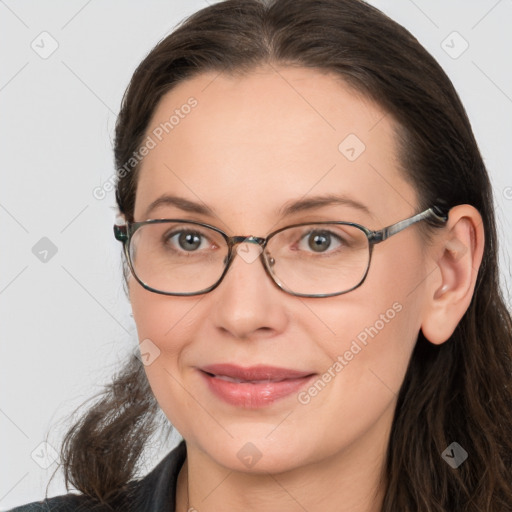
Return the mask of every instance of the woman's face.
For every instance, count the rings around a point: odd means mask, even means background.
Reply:
[[[364,453],[368,465],[377,464],[385,451],[397,396],[421,325],[422,293],[428,275],[423,241],[415,225],[374,247],[370,270],[363,285],[346,294],[324,298],[306,298],[289,295],[274,285],[259,260],[238,254],[220,285],[209,293],[196,296],[166,296],[147,291],[130,276],[130,297],[139,338],[147,355],[145,369],[157,401],[189,445],[222,466],[247,471],[285,471],[337,455],[353,456]],[[360,97],[332,75],[306,68],[266,67],[239,78],[211,72],[183,82],[162,98],[146,132],[148,151],[141,164],[134,215],[136,222],[152,218],[177,218],[200,221],[222,228],[227,234],[264,237],[270,232],[293,223],[325,221],[352,221],[376,230],[417,213],[415,190],[400,175],[393,130],[393,120],[374,104]],[[290,381],[283,384],[232,382],[206,375],[202,368],[227,364],[246,368],[263,365],[285,369]],[[299,208],[282,218],[278,213],[285,205],[333,194],[363,205],[359,208],[349,201]],[[176,196],[210,209],[210,214],[195,212],[165,202],[148,212],[149,205],[164,195]],[[291,379],[288,370],[298,371],[305,378]]]

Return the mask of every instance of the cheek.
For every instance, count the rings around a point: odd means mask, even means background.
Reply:
[[[132,283],[130,289],[130,297],[141,353],[150,387],[160,407],[173,425],[179,432],[187,432],[186,410],[193,409],[195,405],[190,394],[183,392],[182,375],[182,361],[187,350],[188,345],[195,322],[192,321],[193,309],[199,298],[176,298],[152,293],[145,290],[136,283]]]
[[[337,410],[341,418],[357,417],[363,423],[378,415],[394,401],[402,384],[421,324],[421,309],[420,292],[423,273],[422,262],[413,264],[387,256],[380,258],[375,258],[365,283],[358,289],[330,301],[307,304],[314,313],[315,320],[301,326],[303,330],[308,329],[310,339],[316,339],[325,353],[323,380],[328,382],[325,387],[333,410]],[[313,400],[313,396],[304,396],[305,400],[316,401],[319,406],[322,400]],[[323,384],[319,383],[318,387],[323,395]],[[318,337],[320,327],[325,334]],[[316,396],[317,391],[312,389],[311,394]]]
[[[153,376],[157,372],[162,372],[165,363],[165,368],[170,372],[175,372],[179,367],[182,355],[187,346],[187,340],[191,338],[190,334],[193,324],[190,320],[193,315],[192,310],[199,299],[193,298],[174,297],[156,294],[145,290],[136,283],[130,289],[130,299],[140,347],[142,353],[149,353],[150,364],[145,363],[147,376]]]
[[[393,239],[375,247],[368,275],[360,287],[346,294],[321,301],[308,303],[315,316],[320,320],[324,331],[331,334],[326,337],[333,339],[332,348],[350,350],[351,342],[356,340],[361,347],[386,350],[396,344],[411,350],[420,328],[422,283],[428,274],[419,246],[412,237],[405,238],[394,243]],[[311,328],[311,337],[315,334]],[[358,350],[356,345],[353,352]]]
[[[195,297],[179,297],[167,296],[147,291],[131,278],[129,286],[129,293],[132,310],[138,333],[139,342],[147,338],[153,340],[161,350],[174,350],[178,347],[167,346],[169,341],[184,338],[175,334],[187,328],[189,322],[187,317],[201,298]]]
[[[344,389],[342,394],[367,399],[363,396],[383,386],[394,393],[398,391],[403,379],[417,335],[416,324],[413,320],[415,313],[414,308],[402,300],[389,300],[378,301],[374,298],[365,308],[357,308],[353,304],[340,308],[336,318],[332,318],[330,323],[335,334],[326,336],[322,343],[326,359],[324,365],[326,373],[336,374],[336,380]],[[322,312],[317,312],[320,317]]]
[[[348,446],[365,432],[377,425],[390,424],[399,391],[404,379],[410,357],[416,338],[410,317],[413,312],[400,301],[387,301],[377,302],[374,297],[365,308],[349,306],[339,308],[343,313],[336,315],[337,323],[332,322],[336,334],[327,336],[323,342],[323,352],[326,356],[319,378],[299,396],[302,409],[300,428],[314,432],[319,424],[324,425],[324,434],[331,448]]]

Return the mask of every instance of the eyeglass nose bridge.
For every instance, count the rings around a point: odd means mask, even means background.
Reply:
[[[264,250],[267,243],[267,238],[257,237],[251,235],[249,236],[238,236],[228,237],[227,239],[229,250],[229,262],[233,261],[234,253],[233,249],[236,245],[244,243],[248,243],[258,245]]]
[[[238,236],[228,237],[227,240],[229,249],[229,253],[224,262],[227,264],[224,274],[225,274],[233,261],[236,253],[238,253],[246,263],[251,263],[257,259],[261,259],[264,267],[267,272],[269,272],[264,255],[264,250],[268,241],[268,238],[257,237],[250,235],[248,236]],[[261,251],[258,256],[249,258],[245,257],[238,251],[233,250],[235,246],[242,243],[246,243],[258,245],[261,249]],[[274,262],[272,257],[268,262],[271,267]]]
[[[267,239],[265,238],[257,237],[250,235],[252,236],[237,236],[229,237],[228,240],[229,245],[231,248],[235,245],[241,243],[252,243],[257,244],[263,247],[266,245]]]

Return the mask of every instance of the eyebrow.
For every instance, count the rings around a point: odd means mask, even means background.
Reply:
[[[326,194],[328,195],[319,195],[301,199],[288,201],[273,213],[279,218],[283,218],[297,213],[304,212],[332,205],[339,205],[351,207],[364,213],[372,218],[376,218],[366,205],[356,200],[344,195]],[[202,203],[195,202],[175,195],[164,194],[152,202],[145,211],[145,219],[156,208],[163,205],[174,206],[186,212],[209,216],[216,216],[213,209]]]

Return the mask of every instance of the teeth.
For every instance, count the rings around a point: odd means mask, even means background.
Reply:
[[[229,382],[233,382],[238,383],[246,382],[248,381],[243,381],[239,379],[232,378],[227,376],[222,376],[216,375],[215,377],[219,379],[224,380]]]
[[[222,375],[215,375],[216,378],[230,382],[239,383],[256,383],[273,382],[269,380],[262,380],[252,381],[242,380]]]

